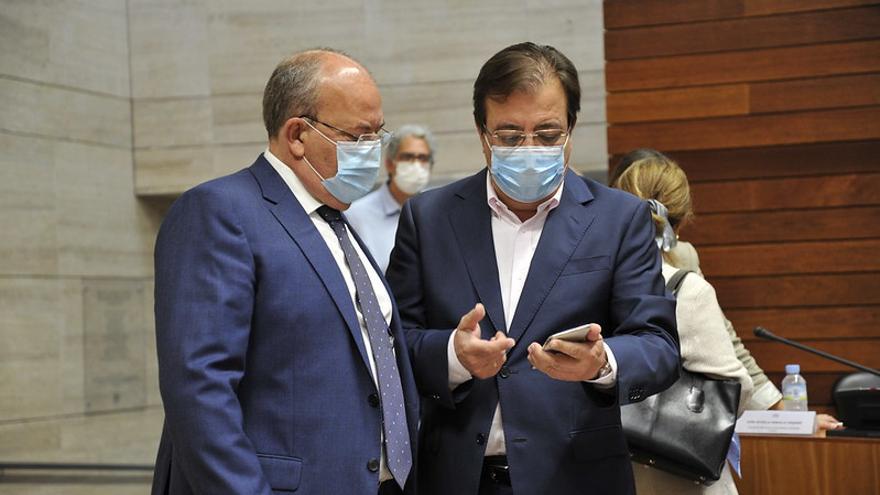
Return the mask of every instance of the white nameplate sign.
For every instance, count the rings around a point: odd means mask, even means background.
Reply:
[[[745,411],[737,421],[735,431],[740,434],[747,435],[751,434],[758,435],[788,435],[813,436],[815,429],[816,411],[788,411],[764,410],[762,411]]]

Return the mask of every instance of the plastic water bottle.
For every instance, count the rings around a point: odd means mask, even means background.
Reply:
[[[791,411],[807,411],[808,404],[807,395],[807,385],[805,380],[800,374],[800,366],[797,364],[789,364],[784,367],[787,374],[782,381],[783,409]]]

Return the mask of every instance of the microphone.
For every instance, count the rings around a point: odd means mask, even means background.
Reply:
[[[754,328],[754,335],[761,338],[774,341],[797,348],[801,350],[815,354],[825,358],[868,373],[880,377],[880,371],[854,362],[828,353],[785,338],[776,335],[762,327],[759,326]]]

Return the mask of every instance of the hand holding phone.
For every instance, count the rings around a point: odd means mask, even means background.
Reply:
[[[548,337],[543,345],[544,350],[547,350],[548,344],[554,339],[559,339],[572,342],[581,343],[586,341],[590,328],[592,324],[587,324],[555,333]]]

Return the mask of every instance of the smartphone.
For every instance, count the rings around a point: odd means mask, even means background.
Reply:
[[[591,324],[587,324],[569,329],[553,334],[547,338],[543,346],[546,351],[547,347],[551,340],[556,339],[560,339],[573,342],[584,342],[591,326]]]

